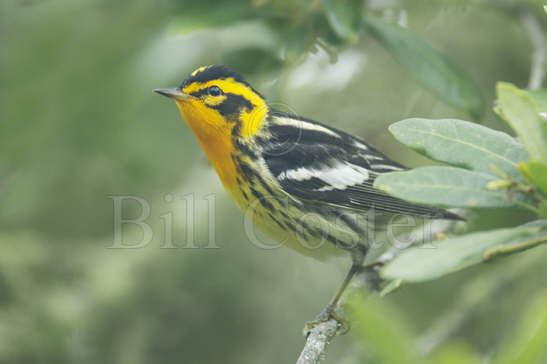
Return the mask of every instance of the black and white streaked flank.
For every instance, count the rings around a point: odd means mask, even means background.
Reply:
[[[356,210],[367,211],[371,209],[383,212],[432,218],[459,219],[460,217],[445,210],[413,204],[393,197],[373,187],[374,180],[381,173],[407,170],[401,165],[391,160],[369,144],[346,133],[312,120],[278,112],[271,112],[268,131],[271,135],[269,142],[262,145],[265,164],[284,191],[293,197],[307,201],[313,201]]]

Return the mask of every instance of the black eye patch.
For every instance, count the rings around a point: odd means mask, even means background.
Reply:
[[[253,110],[254,105],[243,96],[230,93],[227,93],[224,101],[217,105],[211,106],[213,108],[219,111],[222,115],[227,117],[231,121],[235,121],[242,110]]]
[[[219,96],[223,94],[223,91],[217,86],[210,86],[208,89],[208,94],[211,96]]]

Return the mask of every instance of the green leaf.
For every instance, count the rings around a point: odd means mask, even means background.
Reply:
[[[533,159],[547,161],[547,132],[544,119],[539,114],[547,111],[544,107],[547,103],[537,101],[541,94],[535,93],[533,97],[527,92],[509,83],[499,82],[497,85],[497,105],[495,110],[511,127],[518,135]]]
[[[480,118],[484,111],[484,103],[480,91],[468,73],[461,69],[446,56],[434,48],[426,41],[420,38],[408,30],[397,25],[385,23],[371,17],[365,17],[364,22],[365,28],[384,46],[401,65],[409,71],[411,76],[449,105],[467,111],[476,119]]]
[[[522,363],[533,364],[543,364],[547,355],[547,345],[544,344],[547,342],[547,291],[543,291],[540,295],[536,296],[519,322],[513,335],[502,348],[502,350],[499,356],[500,360],[493,362],[497,364],[518,364]]]
[[[498,179],[487,174],[465,170],[460,168],[431,166],[418,168],[409,171],[388,173],[378,176],[375,181],[374,186],[396,197],[416,203],[449,207],[506,207],[514,204],[507,192],[501,190],[490,190],[486,188],[488,184]]]
[[[527,90],[528,95],[532,98],[536,112],[537,110],[541,126],[544,132],[544,136],[547,136],[547,89],[540,89],[536,90]]]
[[[325,16],[330,27],[338,37],[352,44],[358,43],[359,37],[359,30],[363,1],[359,0],[321,0]]]
[[[538,89],[536,90],[527,90],[528,95],[532,98],[535,103],[537,108],[541,111],[547,112],[547,89]]]
[[[543,162],[537,160],[533,160],[528,162],[520,164],[519,168],[529,181],[540,190],[547,195],[547,164]]]
[[[454,272],[495,257],[512,253],[531,248],[541,244],[547,242],[547,220],[538,220],[538,221],[513,228],[502,229],[473,233],[449,238],[437,242],[433,242],[434,246],[430,248],[418,247],[412,248],[404,252],[382,269],[381,274],[385,279],[399,279],[416,282],[434,279],[449,273]]]
[[[443,119],[437,120],[417,118],[411,118],[392,124],[389,129],[396,139],[407,146],[432,159],[469,169],[496,175],[494,166],[511,176],[516,177],[520,176],[518,169],[518,164],[528,159],[528,155],[523,145],[507,134],[470,122],[454,119]]]
[[[414,343],[415,334],[413,334],[405,323],[399,312],[392,307],[388,305],[386,301],[374,296],[369,296],[365,298],[360,293],[350,300],[349,311],[351,318],[351,322],[355,324],[352,332],[360,339],[367,350],[367,353],[374,358],[373,362],[389,364],[394,363],[404,363],[408,364],[417,363],[422,363],[417,354]]]

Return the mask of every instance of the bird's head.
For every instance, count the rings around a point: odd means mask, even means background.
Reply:
[[[218,65],[200,67],[193,72],[183,81],[179,87],[170,89],[157,89],[153,91],[170,98],[175,101],[183,118],[200,138],[237,135],[245,137],[254,135],[260,128],[268,112],[268,106],[262,95],[255,90],[240,76],[224,66]]]

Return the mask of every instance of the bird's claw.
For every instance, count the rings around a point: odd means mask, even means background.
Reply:
[[[337,335],[341,335],[345,334],[349,331],[350,327],[349,321],[337,314],[333,308],[327,308],[314,320],[305,323],[303,330],[303,336],[307,337],[314,328],[321,324],[332,320],[336,321],[338,326]]]

